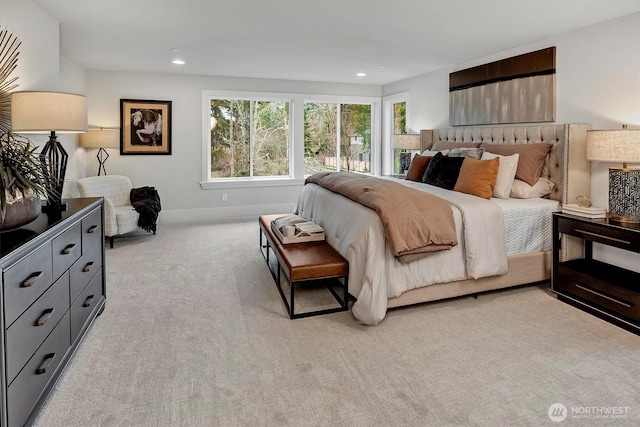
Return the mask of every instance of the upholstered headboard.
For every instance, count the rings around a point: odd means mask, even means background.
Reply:
[[[477,143],[504,144],[523,144],[546,143],[552,144],[552,148],[546,159],[541,175],[551,180],[556,185],[549,197],[562,203],[574,203],[577,196],[583,194],[590,194],[590,165],[586,157],[586,132],[592,127],[587,124],[558,124],[553,125],[494,126],[490,127],[456,127],[433,130],[433,141],[425,144],[423,148],[429,149],[435,141]]]
[[[551,180],[556,185],[549,197],[562,203],[575,203],[577,195],[590,194],[590,164],[586,157],[586,135],[591,126],[587,124],[558,124],[556,125],[532,125],[488,127],[461,127],[438,129],[433,131],[432,138],[423,138],[429,143],[422,145],[425,149],[430,148],[435,141],[456,142],[481,142],[495,144],[517,144],[552,143],[552,148],[546,159],[541,175]],[[582,240],[571,236],[563,235],[561,246],[561,260],[565,260],[583,257],[584,244]],[[433,143],[427,140],[432,139]]]

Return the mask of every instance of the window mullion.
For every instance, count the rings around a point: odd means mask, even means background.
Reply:
[[[341,171],[341,146],[340,142],[341,138],[341,120],[340,122],[341,114],[341,103],[336,103],[336,171]]]
[[[254,160],[253,156],[254,142],[254,115],[255,101],[250,100],[250,109],[249,114],[250,112],[249,135],[250,139],[249,154],[250,165],[249,166],[250,172],[249,176],[252,177],[254,176]]]

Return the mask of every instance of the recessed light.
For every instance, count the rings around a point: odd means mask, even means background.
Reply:
[[[185,63],[185,61],[178,59],[174,60],[173,59],[172,63],[178,65],[184,65]]]
[[[173,49],[169,49],[173,52],[177,52],[180,50],[176,48],[171,48]]]
[[[362,72],[360,72],[355,75],[358,77],[363,77],[367,76],[367,74]]]

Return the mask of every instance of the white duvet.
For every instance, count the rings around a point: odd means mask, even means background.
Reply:
[[[354,316],[361,324],[376,325],[386,316],[387,299],[396,297],[408,290],[437,283],[505,274],[508,269],[504,238],[503,212],[498,205],[488,200],[420,183],[402,180],[395,180],[400,183],[422,191],[427,191],[448,201],[452,208],[456,229],[458,244],[453,249],[432,253],[423,258],[407,264],[400,263],[393,255],[385,240],[383,228],[376,212],[340,195],[313,184],[305,185],[299,197],[295,212],[321,225],[325,231],[326,240],[349,261],[349,292],[357,298],[352,310]]]

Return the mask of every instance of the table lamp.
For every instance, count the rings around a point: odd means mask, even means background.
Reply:
[[[107,175],[105,167],[106,160],[108,159],[109,155],[105,148],[114,148],[119,147],[120,136],[120,132],[118,128],[100,128],[98,129],[89,129],[87,133],[81,135],[81,145],[86,148],[98,148],[97,157],[99,162],[98,175],[99,177],[103,171],[106,176]]]
[[[628,167],[628,163],[640,163],[640,129],[627,129],[626,124],[621,130],[587,130],[587,159],[592,161],[615,162],[623,162],[622,168],[609,168],[609,219],[617,222],[640,223],[640,169],[632,169]]]
[[[421,136],[418,134],[395,134],[393,138],[393,148],[397,150],[402,150],[400,153],[400,173],[405,173],[409,168],[411,162],[412,154],[409,150],[420,150],[421,146]]]
[[[87,102],[86,97],[74,94],[54,92],[43,92],[27,91],[25,92],[12,92],[11,97],[11,128],[13,133],[30,134],[50,134],[49,140],[44,146],[39,155],[47,182],[47,205],[42,209],[46,212],[62,211],[66,209],[66,204],[62,202],[62,193],[68,158],[68,154],[57,140],[56,132],[61,133],[82,133],[87,132]]]

